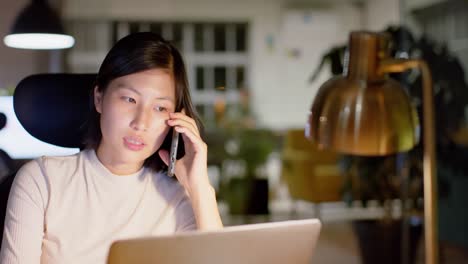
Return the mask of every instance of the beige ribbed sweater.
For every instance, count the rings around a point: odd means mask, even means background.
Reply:
[[[191,204],[182,186],[175,180],[161,173],[155,173],[145,167],[135,174],[124,176],[113,175],[98,159],[94,150],[86,150],[72,156],[62,157],[43,157],[32,161],[23,166],[17,174],[10,193],[5,223],[5,228],[0,256],[0,264],[22,263],[46,263],[50,264],[61,263],[105,263],[109,247],[114,240],[174,233],[180,231],[197,229]]]

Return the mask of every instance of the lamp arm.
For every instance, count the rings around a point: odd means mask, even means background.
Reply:
[[[434,121],[434,112],[433,93],[431,75],[429,67],[423,60],[413,59],[383,59],[377,71],[381,74],[396,72],[402,72],[414,68],[419,68],[421,72],[423,85],[423,129],[424,133],[423,144],[423,173],[424,195],[424,223],[425,245],[425,255],[426,263],[431,264],[437,264],[439,259],[438,244],[437,219],[437,192],[436,169],[435,134]]]
[[[409,69],[417,68],[421,68],[420,64],[425,62],[420,60],[414,59],[384,59],[382,60],[381,60],[379,65],[378,72],[379,74],[392,73],[403,72]]]

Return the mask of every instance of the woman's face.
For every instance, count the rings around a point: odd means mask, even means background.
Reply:
[[[100,122],[102,137],[97,153],[100,159],[105,165],[116,166],[125,166],[132,167],[136,170],[140,168],[145,160],[159,149],[169,129],[166,122],[169,117],[168,112],[175,112],[175,84],[173,76],[167,69],[152,69],[116,78],[110,82],[105,92],[101,93],[95,87],[94,94],[96,110],[100,114]]]

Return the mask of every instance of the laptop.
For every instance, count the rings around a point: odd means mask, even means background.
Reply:
[[[173,235],[142,238],[116,241],[111,246],[107,260],[107,264],[128,264],[132,263],[145,264],[203,264],[217,263],[228,264],[234,263],[277,264],[291,263],[298,264],[310,264],[320,231],[322,225],[318,219],[309,219],[307,220],[297,220],[227,227],[217,231],[194,231]]]

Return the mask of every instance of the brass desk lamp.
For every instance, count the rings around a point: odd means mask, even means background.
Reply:
[[[393,59],[388,56],[389,38],[385,33],[361,32],[351,32],[349,40],[349,51],[348,56],[345,60],[345,71],[343,76],[333,78],[324,83],[320,88],[313,102],[304,134],[320,148],[334,150],[338,152],[360,155],[384,155],[407,151],[414,147],[419,140],[420,129],[418,117],[409,97],[398,82],[388,78],[387,73],[400,72],[413,68],[419,68],[422,74],[423,84],[423,127],[424,131],[423,148],[424,153],[423,162],[425,258],[426,262],[432,264],[438,263],[438,254],[436,220],[437,208],[436,204],[435,151],[435,142],[433,96],[430,72],[425,62],[421,60],[405,59]]]

